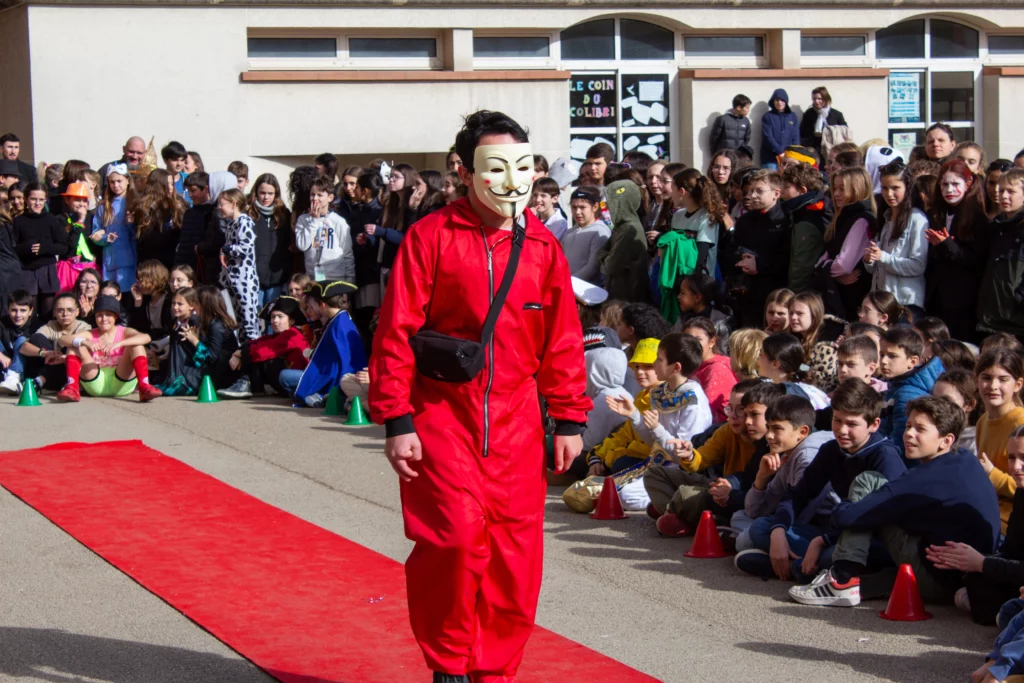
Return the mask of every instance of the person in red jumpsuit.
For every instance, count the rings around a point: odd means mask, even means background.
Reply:
[[[372,347],[370,401],[372,419],[386,426],[386,456],[400,477],[405,532],[415,546],[405,565],[411,627],[437,683],[514,683],[525,645],[532,631],[542,574],[543,517],[546,489],[543,428],[539,394],[545,398],[549,415],[556,421],[555,471],[565,471],[582,450],[581,434],[593,402],[587,397],[582,337],[567,262],[553,234],[530,212],[525,213],[525,237],[515,278],[499,316],[482,371],[467,382],[436,381],[418,372],[409,339],[422,329],[479,342],[483,325],[511,254],[514,221],[523,214],[532,192],[533,158],[524,128],[502,113],[481,111],[467,117],[454,148],[465,163],[459,172],[470,194],[416,223],[407,232],[395,261]]]

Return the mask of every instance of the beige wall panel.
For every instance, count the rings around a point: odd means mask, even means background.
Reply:
[[[21,6],[0,12],[0,87],[0,134],[13,131],[21,141],[21,160],[32,163],[34,158],[32,108],[32,98],[29,62],[30,57],[28,8]]]

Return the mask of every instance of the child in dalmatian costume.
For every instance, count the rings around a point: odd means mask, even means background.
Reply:
[[[245,197],[239,190],[227,190],[218,196],[218,210],[223,218],[230,222],[225,231],[225,244],[221,252],[222,271],[220,275],[220,283],[230,298],[240,325],[240,341],[253,340],[260,338],[259,307],[259,282],[256,267],[255,245],[256,237],[254,222],[245,211]]]

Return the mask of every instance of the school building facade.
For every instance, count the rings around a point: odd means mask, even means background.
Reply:
[[[0,130],[19,133],[24,161],[62,161],[71,155],[96,165],[115,158],[129,135],[154,136],[158,147],[173,138],[202,154],[208,169],[222,169],[233,159],[247,160],[252,170],[282,173],[326,150],[354,163],[377,157],[440,169],[464,114],[482,107],[506,111],[530,128],[535,149],[552,159],[569,154],[578,158],[594,140],[608,141],[621,153],[637,149],[705,168],[710,126],[740,92],[754,100],[752,148],[759,149],[759,119],[774,88],[786,88],[795,112],[810,106],[811,89],[824,84],[860,141],[879,136],[904,149],[922,141],[925,127],[940,120],[955,127],[958,139],[976,139],[992,154],[1011,157],[1024,146],[1024,0],[742,0],[647,0],[641,4],[605,0],[351,0],[345,1],[293,0],[0,0]]]

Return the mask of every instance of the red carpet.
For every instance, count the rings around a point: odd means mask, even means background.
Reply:
[[[109,562],[274,677],[287,683],[366,683],[372,681],[420,683],[430,679],[408,624],[403,565],[263,502],[136,441],[91,444],[67,443],[31,450],[0,453],[0,484]],[[556,634],[538,628],[529,642],[519,679],[524,683],[578,680],[623,683],[647,683],[657,680]]]

